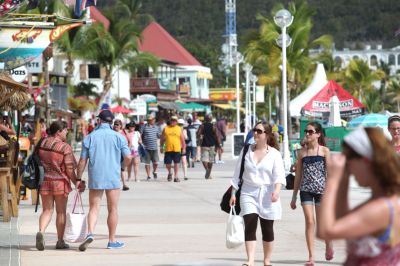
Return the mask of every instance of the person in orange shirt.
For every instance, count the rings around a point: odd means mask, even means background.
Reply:
[[[186,148],[184,137],[182,129],[177,123],[178,119],[177,116],[172,116],[170,119],[170,124],[164,128],[160,140],[160,151],[161,153],[165,152],[164,160],[164,162],[168,171],[168,175],[167,180],[172,182],[172,175],[171,170],[172,160],[174,163],[174,182],[180,182],[178,175],[178,171],[181,158],[181,154]],[[164,150],[164,143],[165,145],[165,151]]]

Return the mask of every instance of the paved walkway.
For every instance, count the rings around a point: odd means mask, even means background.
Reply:
[[[146,182],[143,166],[140,171],[141,183],[130,182],[130,191],[121,192],[119,212],[118,240],[125,242],[127,247],[119,250],[105,250],[107,242],[106,209],[104,199],[95,234],[95,240],[86,252],[77,251],[78,244],[72,244],[70,250],[62,251],[53,249],[56,241],[54,217],[46,233],[46,250],[42,252],[37,251],[34,244],[35,234],[37,230],[39,213],[34,214],[34,207],[23,201],[20,210],[18,239],[20,247],[21,266],[45,265],[70,266],[76,263],[83,265],[133,265],[176,266],[180,265],[193,266],[197,265],[210,266],[236,266],[245,261],[245,252],[244,245],[232,251],[225,248],[225,226],[227,215],[219,210],[220,198],[228,186],[236,161],[230,159],[230,143],[226,144],[228,152],[224,156],[225,164],[216,164],[212,173],[213,180],[204,180],[204,169],[197,163],[195,168],[188,168],[190,180],[177,183],[166,182],[166,168],[159,168],[159,181]],[[301,207],[293,211],[289,206],[292,191],[282,191],[281,196],[283,207],[283,220],[276,222],[275,229],[275,247],[272,258],[273,265],[303,265],[307,255],[304,233],[304,221]],[[331,263],[324,260],[324,243],[318,240],[316,244],[317,256],[317,265],[340,265],[346,255],[343,241],[335,242],[335,258]],[[367,192],[354,187],[350,190],[353,204],[368,196]],[[262,260],[263,256],[259,231],[256,259],[256,265],[263,265]],[[83,196],[87,211],[87,191]],[[3,234],[0,230],[0,235],[3,240]],[[0,261],[0,265],[5,265]]]

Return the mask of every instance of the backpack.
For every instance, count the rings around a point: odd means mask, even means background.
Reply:
[[[40,186],[43,181],[44,177],[44,169],[41,163],[40,158],[38,152],[38,150],[43,140],[43,137],[35,147],[33,153],[28,157],[27,158],[24,163],[24,169],[22,177],[22,184],[26,187],[30,189],[38,189],[39,191]]]
[[[188,144],[192,141],[191,136],[190,130],[189,126],[186,128],[187,138],[185,141],[186,144]]]

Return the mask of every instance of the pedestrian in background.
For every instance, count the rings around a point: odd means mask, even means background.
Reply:
[[[159,160],[158,149],[158,140],[161,136],[161,132],[160,127],[155,124],[155,120],[154,116],[150,115],[147,118],[147,123],[142,128],[141,134],[142,142],[146,151],[145,157],[141,158],[145,164],[145,168],[147,176],[147,181],[151,181],[150,172],[150,162],[153,166],[153,171],[152,173],[155,180],[157,179],[157,169]]]
[[[205,179],[211,179],[211,173],[213,165],[215,161],[215,155],[217,148],[221,146],[219,139],[217,135],[215,126],[211,123],[212,119],[212,114],[207,114],[205,118],[205,122],[201,125],[197,132],[197,136],[201,142],[201,160],[204,167],[206,171],[205,175]]]
[[[300,199],[305,219],[306,235],[306,239],[309,258],[305,265],[315,265],[315,252],[314,245],[315,239],[314,235],[315,233],[316,223],[318,224],[321,218],[321,209],[320,207],[321,199],[325,189],[326,177],[326,159],[329,155],[329,149],[325,145],[324,135],[320,124],[316,122],[311,122],[307,124],[305,131],[304,129],[306,146],[299,151],[296,166],[296,171],[292,199],[290,205],[292,209],[296,209],[296,203],[298,191],[300,190]],[[329,261],[333,259],[334,254],[332,242],[327,240],[325,242],[325,259]]]
[[[344,265],[374,266],[379,265],[400,265],[400,159],[389,142],[385,137],[381,129],[377,128],[365,128],[359,127],[344,137],[342,154],[332,155],[328,164],[328,175],[326,191],[323,197],[321,208],[321,220],[318,226],[318,236],[327,241],[338,239],[347,239],[347,258]],[[358,206],[350,209],[348,200],[349,182],[350,175],[354,175],[359,186],[370,189],[371,193],[369,198]]]
[[[392,145],[395,149],[397,153],[400,153],[400,116],[396,115],[392,116],[388,119],[388,129],[390,133],[392,138],[391,143]]]
[[[85,251],[90,243],[94,242],[94,232],[99,212],[101,200],[104,193],[106,194],[108,215],[107,222],[109,234],[107,247],[108,249],[123,248],[125,244],[116,240],[116,230],[118,222],[118,204],[120,193],[121,183],[120,178],[122,165],[121,164],[121,155],[124,159],[124,167],[129,162],[131,153],[126,139],[119,133],[111,129],[111,125],[114,117],[110,110],[104,110],[99,113],[100,124],[97,129],[90,134],[86,136],[82,144],[82,150],[77,172],[78,179],[81,179],[86,166],[89,160],[88,182],[89,196],[88,233],[85,240],[79,247],[79,251]]]
[[[184,178],[184,180],[188,180],[187,174],[187,170],[188,166],[186,158],[186,148],[184,149],[182,149],[181,158],[181,164],[183,172]],[[183,136],[185,143],[186,144],[187,144],[188,138],[188,136],[186,128],[184,126],[185,122],[184,119],[180,118],[182,119],[178,119],[178,125],[181,127]]]
[[[247,262],[242,265],[250,266],[254,266],[256,247],[256,232],[259,219],[261,225],[264,255],[264,265],[270,265],[270,261],[273,247],[274,235],[273,227],[274,221],[281,219],[282,213],[282,208],[280,200],[280,195],[281,187],[286,184],[284,167],[278,144],[272,133],[271,127],[265,123],[258,123],[253,130],[254,134],[255,144],[250,145],[249,149],[245,156],[243,178],[241,189],[240,203],[236,202],[236,192],[238,189],[241,164],[237,163],[231,183],[233,187],[230,201],[230,205],[240,204],[241,210],[240,215],[243,216],[245,227],[245,242],[247,257]],[[237,162],[242,162],[243,149]]]
[[[126,140],[128,144],[128,147],[131,149],[132,144],[131,143],[127,133],[123,127],[122,121],[118,119],[117,118],[114,122],[113,129],[117,132],[121,134]],[[126,184],[126,173],[125,171],[127,167],[130,163],[125,164],[127,165],[122,164],[122,163],[124,159],[122,155],[121,158],[121,179],[123,186],[122,185],[122,190],[125,191],[129,190],[129,188]]]
[[[64,236],[66,217],[66,210],[69,194],[72,190],[71,185],[71,181],[82,193],[85,187],[80,178],[77,178],[75,171],[77,164],[73,152],[72,147],[66,143],[67,129],[67,123],[62,121],[55,121],[50,125],[49,130],[50,135],[39,143],[38,152],[41,163],[44,169],[44,179],[40,188],[40,193],[42,204],[42,212],[39,219],[39,231],[36,235],[36,248],[42,252],[45,248],[44,234],[51,220],[55,205],[56,213],[56,220],[57,238],[56,249],[68,249],[69,245],[64,242]]]
[[[216,129],[217,135],[220,141],[220,146],[217,147],[217,151],[218,159],[216,162],[218,164],[223,164],[224,162],[222,159],[222,155],[224,151],[223,148],[225,140],[226,142],[227,130],[226,119],[222,117],[219,117],[216,124]]]
[[[128,177],[128,181],[130,181],[132,176],[132,168],[133,170],[134,178],[135,182],[140,182],[140,180],[138,176],[140,159],[139,153],[138,148],[139,150],[139,144],[143,143],[142,142],[141,135],[139,131],[137,131],[137,127],[139,127],[133,122],[131,122],[126,125],[126,129],[128,130],[127,135],[129,140],[128,142],[128,146],[130,145],[131,155],[131,159],[127,167]]]
[[[197,152],[197,139],[196,134],[197,130],[195,126],[192,124],[193,120],[189,118],[187,121],[188,125],[186,129],[188,138],[186,148],[186,156],[189,167],[195,168],[195,164]]]
[[[160,152],[163,153],[165,152],[164,159],[164,163],[166,166],[168,173],[167,181],[172,181],[172,171],[171,166],[174,161],[174,182],[180,182],[178,175],[179,166],[181,159],[181,155],[182,151],[186,149],[185,144],[184,136],[181,127],[177,123],[178,119],[177,116],[171,116],[169,124],[164,129],[161,136],[160,143]],[[165,143],[165,151],[163,147]]]

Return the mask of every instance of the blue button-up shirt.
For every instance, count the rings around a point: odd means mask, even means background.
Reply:
[[[89,176],[88,185],[89,189],[116,189],[121,187],[120,179],[121,167],[121,161],[122,157],[128,156],[130,153],[126,139],[119,133],[112,130],[109,124],[104,123],[99,126],[92,133],[85,137],[82,146],[81,159],[89,159]]]

